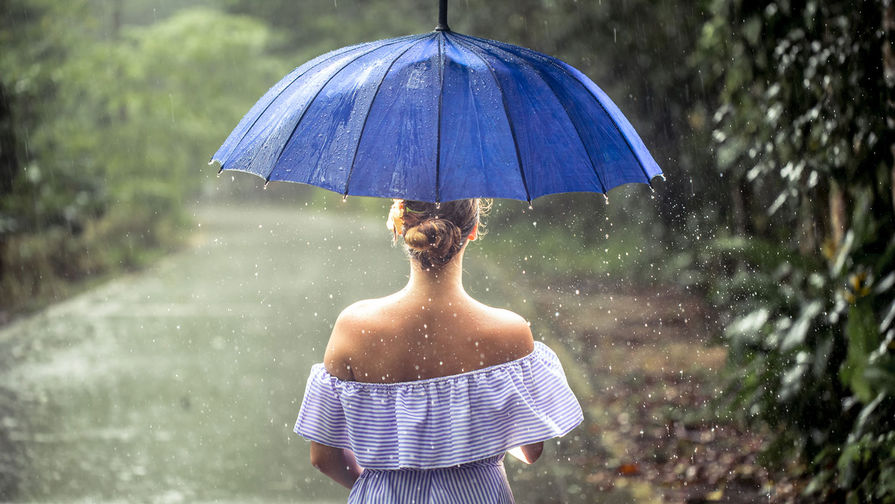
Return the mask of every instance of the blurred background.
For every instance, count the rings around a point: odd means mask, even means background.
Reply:
[[[702,0],[678,3],[635,0],[453,1],[449,10],[454,31],[515,43],[562,58],[594,79],[630,119],[668,177],[654,186],[621,186],[604,199],[595,194],[553,195],[528,203],[498,200],[487,223],[488,235],[467,254],[467,288],[474,297],[526,315],[536,336],[555,346],[586,412],[585,425],[550,446],[544,459],[532,467],[506,463],[519,502],[895,502],[895,160],[895,8],[891,0]],[[0,500],[15,502],[344,502],[348,494],[309,466],[306,443],[291,432],[310,364],[318,360],[340,309],[360,298],[387,295],[406,282],[407,261],[384,228],[390,201],[341,197],[318,188],[262,181],[245,174],[218,176],[207,160],[250,106],[287,72],[315,56],[347,44],[432,30],[438,3],[403,0],[70,0],[0,0]]]

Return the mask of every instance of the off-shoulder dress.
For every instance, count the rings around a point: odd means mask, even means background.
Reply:
[[[340,380],[327,372],[321,363],[312,367],[294,430],[304,438],[329,446],[350,449],[364,470],[350,492],[348,503],[407,503],[474,504],[514,502],[503,464],[504,453],[509,449],[565,435],[582,421],[582,409],[568,385],[560,360],[548,346],[536,340],[533,352],[521,358],[469,372],[416,381],[392,383],[372,383]]]

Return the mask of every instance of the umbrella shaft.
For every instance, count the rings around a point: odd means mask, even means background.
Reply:
[[[438,24],[435,29],[437,31],[450,31],[447,21],[447,0],[439,0],[439,13]]]

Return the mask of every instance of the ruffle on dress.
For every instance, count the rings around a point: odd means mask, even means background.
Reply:
[[[307,439],[330,446],[351,449],[361,467],[378,470],[429,469],[455,466],[499,455],[512,448],[564,435],[583,420],[581,407],[569,387],[559,359],[551,349],[541,342],[536,342],[533,352],[519,359],[469,372],[417,381],[393,383],[371,383],[341,380],[328,373],[321,363],[312,367],[294,431]]]

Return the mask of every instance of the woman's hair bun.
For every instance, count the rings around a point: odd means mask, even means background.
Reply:
[[[491,203],[477,199],[466,199],[437,203],[408,200],[403,201],[402,223],[404,241],[412,258],[417,260],[426,268],[437,269],[446,264],[462,249],[471,233],[480,222],[480,218],[488,209]]]
[[[427,266],[432,266],[445,263],[451,259],[462,246],[462,236],[460,228],[449,220],[441,218],[431,218],[423,221],[407,230],[404,235],[405,242],[412,250],[416,252]]]

